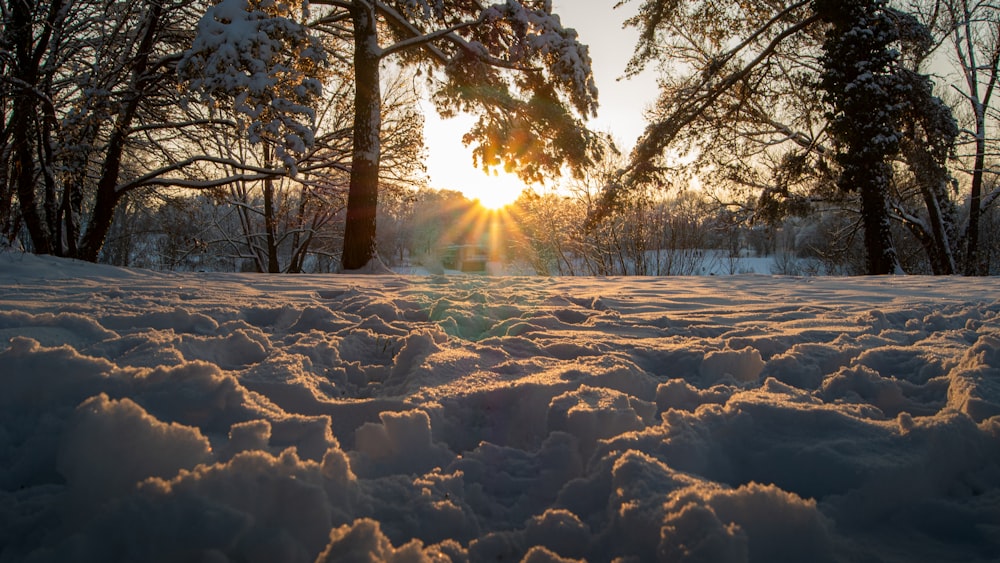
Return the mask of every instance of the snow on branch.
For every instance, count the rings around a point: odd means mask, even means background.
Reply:
[[[574,29],[563,27],[559,16],[552,13],[551,2],[542,2],[538,8],[528,8],[521,2],[510,0],[505,3],[497,4],[485,9],[480,18],[485,22],[484,28],[509,29],[507,56],[511,62],[534,61],[542,62],[548,72],[550,80],[563,86],[575,108],[583,115],[593,115],[596,111],[598,93],[592,73],[589,48],[578,41],[578,34]]]
[[[814,24],[820,19],[815,14],[804,18],[779,30],[757,53],[751,53],[752,58],[727,74],[721,73],[728,61],[734,60],[741,51],[751,45],[751,40],[747,39],[720,56],[719,62],[697,78],[697,83],[685,90],[691,94],[671,102],[675,106],[667,117],[649,124],[632,153],[631,162],[625,172],[627,183],[647,178],[657,171],[653,161],[678,135],[682,129],[691,124],[719,99],[727,91],[746,77],[773,54],[782,42]],[[767,23],[768,27],[783,21],[782,17],[776,16]],[[779,15],[784,15],[792,9],[805,5],[801,1]],[[752,35],[752,39],[757,39],[759,32]]]
[[[322,93],[322,79],[328,59],[319,40],[309,35],[308,28],[293,17],[296,12],[302,13],[302,5],[272,0],[222,0],[209,9],[199,22],[195,40],[178,65],[178,71],[202,100],[214,106],[224,101],[242,118],[240,124],[252,143],[267,141],[275,146],[277,156],[285,166],[294,171],[297,154],[304,152],[314,142],[315,114],[312,106]]]
[[[209,189],[239,182],[251,182],[263,180],[269,177],[273,177],[277,174],[271,173],[267,174],[236,174],[224,177],[202,180],[198,180],[179,178],[166,178],[160,177],[149,179],[139,184],[132,182],[121,185],[131,189],[150,186],[184,188],[198,190]]]
[[[448,56],[437,47],[433,45],[434,41],[450,35],[454,36],[456,32],[480,23],[481,19],[467,21],[429,33],[424,33],[398,11],[380,2],[378,7],[381,14],[392,22],[396,26],[409,32],[412,36],[383,49],[382,56],[388,56],[411,48],[422,47],[441,64],[448,62]],[[426,18],[436,12],[429,7],[425,5],[422,12]]]

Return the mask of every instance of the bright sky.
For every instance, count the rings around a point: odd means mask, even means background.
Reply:
[[[656,92],[655,75],[650,71],[633,80],[620,80],[633,50],[637,34],[632,29],[622,30],[622,22],[636,10],[637,2],[633,2],[617,10],[613,8],[617,0],[555,0],[553,4],[565,27],[576,28],[582,42],[589,45],[595,79],[598,84],[600,105],[597,118],[590,121],[591,128],[597,131],[611,131],[621,149],[629,150],[644,128],[643,111],[654,100]],[[461,136],[469,130],[474,120],[471,116],[443,121],[431,107],[426,112],[425,136],[428,149],[427,167],[432,187],[461,191],[471,198],[477,198],[487,207],[500,207],[514,200],[525,186],[516,178],[506,174],[490,176],[473,166],[471,149],[462,145]]]

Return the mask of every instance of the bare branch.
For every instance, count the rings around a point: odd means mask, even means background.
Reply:
[[[142,187],[154,185],[199,188],[207,188],[223,185],[240,180],[256,180],[284,175],[284,172],[273,169],[253,166],[234,159],[200,155],[185,159],[149,172],[130,181],[117,186],[116,191],[123,193]],[[203,162],[215,164],[255,173],[251,175],[235,175],[224,179],[206,180],[197,181],[174,178],[162,178],[164,174],[182,169],[199,162]]]
[[[786,39],[805,29],[819,20],[819,16],[814,14],[781,31],[767,44],[755,58],[742,67],[724,77],[715,85],[709,84],[716,76],[714,72],[706,74],[698,85],[691,88],[692,92],[700,93],[685,101],[665,119],[649,125],[633,151],[630,165],[625,171],[626,180],[636,180],[652,171],[651,161],[657,156],[676,138],[680,131],[700,116],[731,88],[748,76],[762,62],[772,55],[780,44]],[[746,47],[749,43],[745,41],[721,57],[725,61],[731,60],[737,54],[738,50]],[[781,13],[784,14],[808,3],[800,2]],[[777,15],[768,24],[778,21]],[[716,67],[721,69],[723,65]]]

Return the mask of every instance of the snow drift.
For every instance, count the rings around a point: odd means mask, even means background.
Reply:
[[[844,561],[1000,561],[1000,303],[995,279],[900,277],[864,278],[526,278],[174,274],[123,270],[35,256],[0,254],[0,561],[512,561],[622,560],[706,562]]]

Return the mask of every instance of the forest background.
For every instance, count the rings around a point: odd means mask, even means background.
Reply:
[[[623,1],[636,15],[625,23],[640,34],[633,58],[621,63],[625,76],[645,71],[658,73],[657,101],[644,111],[648,127],[628,155],[606,134],[585,129],[597,103],[586,38],[562,26],[550,2],[415,2],[322,1],[307,6],[262,0],[221,2],[140,0],[2,0],[0,171],[0,246],[118,265],[160,269],[275,272],[331,272],[367,265],[373,258],[398,271],[465,269],[550,275],[685,275],[702,273],[707,255],[727,262],[729,273],[740,273],[745,257],[770,257],[774,274],[888,273],[994,275],[1000,272],[1000,217],[997,212],[1000,108],[994,95],[1000,57],[1000,7],[966,0],[847,1]],[[506,209],[486,210],[451,187],[427,185],[422,118],[429,99],[445,117],[467,112],[478,117],[466,138],[480,167],[507,170],[534,184]]]

